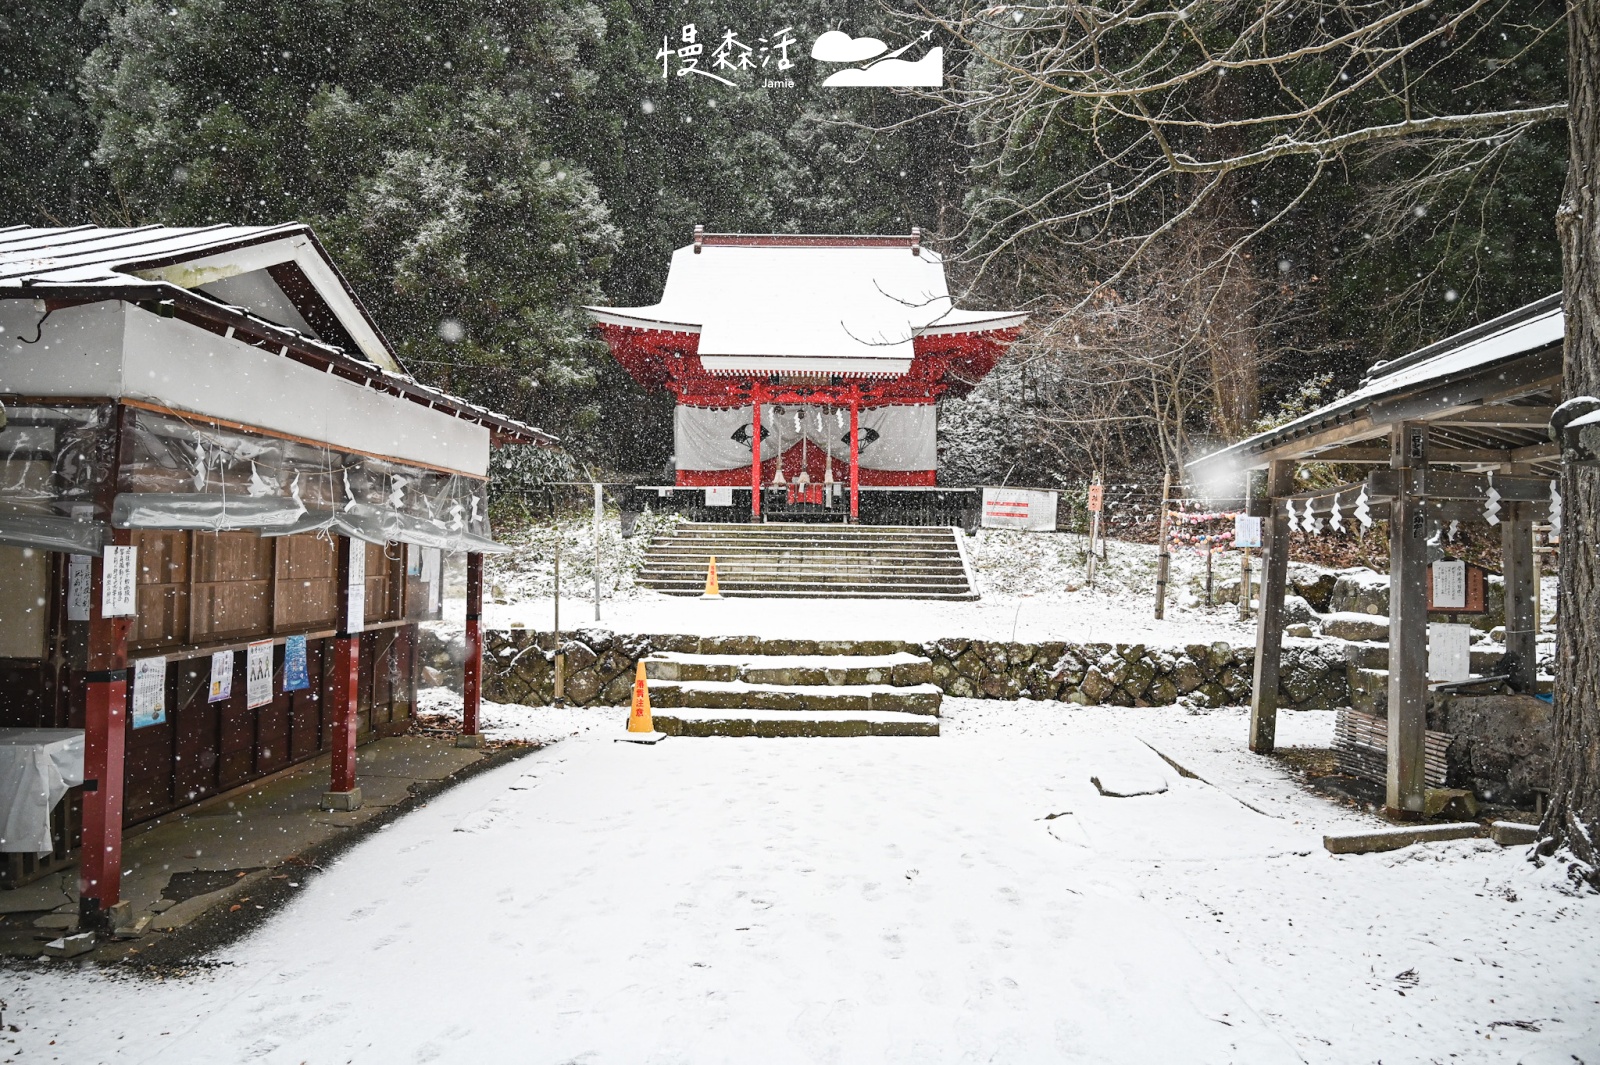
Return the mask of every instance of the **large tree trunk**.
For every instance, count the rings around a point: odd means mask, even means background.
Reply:
[[[1562,474],[1563,513],[1560,561],[1560,612],[1555,703],[1555,766],[1540,852],[1550,854],[1565,846],[1588,869],[1574,871],[1600,881],[1600,693],[1600,566],[1597,562],[1597,520],[1600,516],[1600,469],[1567,465]],[[1563,250],[1565,329],[1565,396],[1600,396],[1600,0],[1573,0],[1568,6],[1569,62],[1569,171],[1557,222]]]

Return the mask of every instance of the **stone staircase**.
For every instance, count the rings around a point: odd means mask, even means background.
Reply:
[[[934,684],[931,660],[905,652],[885,655],[745,655],[660,652],[644,659],[656,729],[669,735],[783,737],[938,736],[942,692]]]
[[[636,581],[641,585],[671,595],[702,595],[709,557],[717,558],[720,591],[724,596],[808,598],[895,598],[969,600],[977,598],[958,530],[945,527],[852,526],[793,523],[741,524],[731,523],[685,523],[654,539],[647,549]]]

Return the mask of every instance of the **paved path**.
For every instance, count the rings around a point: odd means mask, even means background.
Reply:
[[[303,897],[204,976],[154,985],[59,971],[3,976],[23,1061],[524,1062],[1226,1062],[1499,1060],[1501,1054],[1581,1048],[1596,1033],[1590,959],[1585,982],[1536,958],[1596,924],[1594,904],[1544,891],[1521,907],[1536,912],[1513,952],[1485,941],[1475,949],[1496,967],[1442,962],[1481,928],[1508,904],[1477,894],[1515,868],[1509,855],[1441,844],[1427,861],[1338,860],[1321,852],[1314,800],[1291,797],[1280,810],[1257,813],[1222,789],[1174,774],[1138,737],[1140,721],[1180,738],[1221,725],[1160,711],[1082,714],[1053,707],[994,723],[992,707],[963,724],[960,706],[942,739],[669,740],[653,748],[614,743],[592,731],[467,783],[378,834],[306,887]],[[1131,769],[1165,774],[1167,795],[1104,799],[1087,781],[1092,774]],[[1398,885],[1412,893],[1393,927],[1382,927],[1382,897]],[[1482,1026],[1541,1008],[1542,1032]],[[1409,957],[1422,983],[1394,982]],[[1572,994],[1551,994],[1550,981],[1573,981]],[[1550,1022],[1551,1001],[1570,1015]]]

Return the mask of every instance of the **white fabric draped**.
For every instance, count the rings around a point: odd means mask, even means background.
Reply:
[[[864,468],[888,471],[922,471],[936,468],[936,410],[932,404],[894,405],[860,410],[859,416],[860,438],[859,463]],[[681,470],[703,471],[748,468],[751,461],[751,406],[720,409],[677,406],[675,410],[676,467]],[[763,405],[763,461],[771,461],[780,445],[785,451],[803,438],[841,461],[849,461],[849,417],[847,409],[785,404],[780,415],[772,405]]]

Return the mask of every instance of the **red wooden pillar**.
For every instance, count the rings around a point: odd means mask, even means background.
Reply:
[[[859,508],[859,410],[860,402],[859,391],[853,388],[850,399],[850,442],[849,465],[850,491],[850,520],[853,524],[858,520]]]
[[[470,747],[482,746],[482,737],[479,731],[483,646],[481,626],[483,579],[483,554],[470,551],[467,555],[466,591],[466,618],[465,659],[463,667],[463,718],[462,733],[457,740],[457,746]]]
[[[333,700],[328,712],[333,715],[330,790],[324,794],[322,805],[328,809],[353,810],[361,806],[361,793],[356,784],[356,742],[358,727],[360,633],[364,624],[364,610],[364,594],[357,598],[351,595],[352,583],[365,580],[365,545],[355,549],[352,537],[340,535],[338,541],[338,620],[331,666],[333,673]]]
[[[129,686],[127,647],[132,618],[102,616],[103,558],[95,558],[92,563],[87,665],[85,676],[85,751],[79,887],[80,925],[91,930],[113,926],[120,897],[124,764]],[[129,530],[113,530],[111,543],[126,547],[132,538]]]
[[[762,391],[759,385],[753,385],[752,390],[753,413],[752,432],[752,521],[759,521],[761,514],[762,474],[761,446],[762,426]]]

